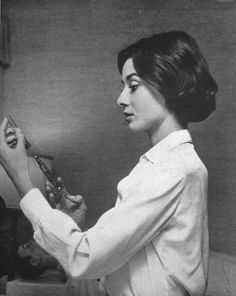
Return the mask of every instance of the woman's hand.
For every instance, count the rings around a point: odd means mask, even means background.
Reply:
[[[63,181],[61,177],[57,177],[57,186],[63,189],[59,192],[57,192],[52,184],[48,181],[46,181],[45,188],[48,200],[52,207],[57,209],[65,213],[71,217],[79,227],[83,230],[86,220],[87,205],[86,205],[82,196],[80,195],[70,195],[64,186],[64,185]]]
[[[29,168],[28,157],[26,153],[25,147],[24,136],[19,128],[7,128],[8,121],[6,117],[2,123],[0,127],[0,162],[4,169],[11,179],[17,190],[20,195],[24,195],[33,187],[29,175]]]

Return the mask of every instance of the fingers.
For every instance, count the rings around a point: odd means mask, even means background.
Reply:
[[[63,184],[63,180],[59,175],[57,178],[57,183],[59,184]]]
[[[45,190],[48,201],[52,207],[56,207],[56,209],[59,205],[59,203],[62,203],[63,196],[68,192],[66,191],[64,191],[64,185],[63,181],[61,177],[57,177],[56,184],[56,189],[54,186],[51,182],[47,180],[45,183]],[[61,188],[61,190],[57,190],[60,188]]]
[[[10,147],[13,148],[16,146],[17,142],[16,134],[15,133],[15,129],[10,127],[7,127],[8,123],[8,119],[6,118],[5,117],[1,125],[0,130],[0,139],[2,147],[6,144]]]
[[[10,127],[11,128],[7,128],[5,132],[6,137],[7,136],[11,136],[9,135],[15,134],[15,130],[14,129]]]
[[[49,195],[54,193],[54,189],[51,184],[49,185],[46,184],[45,187],[46,194],[49,196]]]
[[[52,185],[49,181],[46,181],[45,186],[45,190],[47,199],[50,205],[54,208],[56,204],[56,198],[53,186]]]
[[[7,128],[5,133],[7,145],[12,148],[15,148],[17,143],[17,139],[15,134],[15,130],[12,128]]]
[[[87,210],[87,206],[82,196],[80,195],[67,195],[66,198],[69,201],[73,204],[73,206],[77,207],[78,209],[78,206],[81,210],[85,211]]]
[[[20,148],[24,145],[24,136],[20,129],[18,128],[7,127],[8,122],[8,118],[4,118],[4,119],[0,127],[0,137],[1,145],[8,144],[10,147],[18,145]]]
[[[55,193],[53,193],[49,187],[45,187],[46,193],[46,197],[48,201],[52,208],[55,208],[57,203],[57,198]]]
[[[64,194],[68,194],[67,190],[65,188],[63,179],[61,177],[57,177],[56,184],[57,189],[60,191],[64,191]]]
[[[68,213],[72,211],[76,208],[76,209],[80,209],[80,211],[85,212],[87,211],[87,206],[82,196],[80,195],[70,195],[64,186],[64,183],[62,178],[61,177],[57,177],[57,181],[56,182],[57,188],[62,188],[62,191],[57,191],[52,183],[47,180],[45,183],[45,189],[47,197],[48,200],[51,206]]]
[[[69,195],[68,197],[67,195],[67,199],[74,203],[78,204],[83,202],[83,197],[80,195],[75,195],[77,196],[71,195]]]
[[[12,135],[6,136],[6,142],[9,143],[10,143],[17,140],[15,134],[10,134]]]
[[[47,180],[45,183],[45,188],[47,192],[47,193],[54,192],[55,190],[55,184],[53,184],[49,181]],[[61,177],[57,177],[56,183],[56,187],[59,188],[63,189],[64,187],[64,183]]]
[[[53,193],[49,193],[51,194],[48,194],[48,201],[52,208],[55,208],[56,206],[55,195]]]
[[[52,182],[50,182],[47,180],[46,179],[45,186],[46,191],[50,193],[51,190],[52,192],[53,186],[51,183]]]
[[[8,119],[6,118],[4,118],[0,127],[0,135],[3,136],[5,135],[5,131],[8,123]]]

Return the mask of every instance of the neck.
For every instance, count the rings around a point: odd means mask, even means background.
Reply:
[[[171,133],[179,130],[186,129],[187,129],[187,124],[181,124],[175,117],[171,116],[165,119],[157,130],[147,132],[151,141],[152,146],[153,146],[159,142]]]

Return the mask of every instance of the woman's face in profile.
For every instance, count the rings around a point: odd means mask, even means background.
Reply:
[[[124,114],[128,123],[130,129],[134,131],[145,131],[152,135],[154,133],[158,130],[161,124],[165,119],[169,112],[166,106],[165,101],[161,94],[156,90],[155,90],[139,77],[134,67],[132,59],[130,57],[125,63],[122,70],[122,81],[123,89],[117,101],[117,102],[124,110]]]

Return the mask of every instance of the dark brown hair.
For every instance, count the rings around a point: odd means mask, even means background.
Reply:
[[[208,117],[215,108],[216,104],[216,95],[218,88],[216,83],[209,71],[206,61],[201,52],[197,43],[193,37],[182,31],[169,31],[153,35],[150,37],[141,39],[121,51],[118,55],[118,69],[121,74],[123,66],[127,59],[132,58],[135,70],[140,77],[155,89],[165,98],[167,106],[177,117],[180,121],[187,122],[196,122],[201,121]]]

